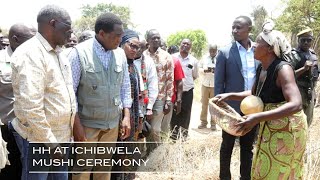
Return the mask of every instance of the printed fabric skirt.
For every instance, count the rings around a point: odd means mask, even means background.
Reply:
[[[307,134],[307,124],[306,117],[302,110],[292,115],[281,119],[277,119],[269,121],[261,122],[259,132],[258,141],[253,161],[251,174],[251,178],[255,180],[262,179],[268,179],[272,180],[277,179],[281,180],[294,179],[303,179],[303,156],[306,148]],[[285,103],[278,103],[276,104],[265,104],[265,108],[264,111],[272,110],[284,104]]]

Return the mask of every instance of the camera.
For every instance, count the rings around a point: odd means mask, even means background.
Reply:
[[[194,68],[193,67],[193,65],[189,64],[186,66],[190,69]]]
[[[213,67],[208,67],[207,72],[215,73],[214,72],[215,68]]]

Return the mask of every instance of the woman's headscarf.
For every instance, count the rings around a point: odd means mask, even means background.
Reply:
[[[290,44],[285,37],[280,31],[274,30],[273,29],[275,25],[273,21],[269,20],[265,22],[262,27],[263,31],[258,35],[262,37],[262,39],[265,41],[271,46],[273,46],[273,49],[276,55],[280,58],[285,54],[289,54],[291,51],[291,46]]]
[[[121,46],[125,43],[133,38],[135,38],[139,39],[139,38],[138,34],[134,31],[129,29],[126,29],[124,32],[123,37],[122,35],[122,39],[120,45]]]

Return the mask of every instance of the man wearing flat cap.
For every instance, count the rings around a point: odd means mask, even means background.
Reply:
[[[293,50],[293,61],[292,63],[295,68],[297,83],[302,97],[303,105],[303,110],[307,116],[307,120],[309,127],[311,123],[313,118],[313,112],[315,100],[315,88],[318,77],[318,65],[317,61],[318,59],[316,54],[311,48],[310,50],[313,40],[313,34],[312,29],[306,28],[297,34],[298,40],[298,47]]]

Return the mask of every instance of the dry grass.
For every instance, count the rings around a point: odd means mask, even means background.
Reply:
[[[320,134],[320,130],[319,132],[320,126],[319,122],[320,116],[320,109],[315,107],[314,116],[315,114],[314,121],[309,129],[309,135],[308,139],[307,148],[305,155],[305,179],[320,179],[320,171],[319,173],[320,167],[320,140],[319,142]]]
[[[219,164],[218,158],[219,154],[219,146],[221,138],[210,135],[205,139],[191,139],[185,142],[168,143],[163,145],[155,150],[150,156],[150,165],[148,170],[152,170],[166,173],[138,173],[140,179],[149,179],[152,177],[153,180],[173,179],[177,180],[198,179],[217,179],[217,175]]]
[[[307,149],[305,155],[305,179],[316,179],[316,180],[320,179],[320,140],[319,142],[320,134],[320,130],[319,132],[320,126],[320,107],[316,107],[314,110],[314,118],[312,124],[309,129],[308,138]],[[319,97],[320,89],[320,83],[317,83],[316,91],[317,97]],[[319,98],[318,101],[320,100]]]
[[[160,173],[137,173],[139,179],[166,180],[209,180],[219,179],[219,150],[221,141],[221,137],[210,133],[209,135],[201,139],[190,139],[185,142],[169,143],[163,144],[150,155],[150,167],[149,171],[156,171]],[[305,168],[304,175],[305,179],[312,180],[320,179],[320,144],[319,140],[320,134],[320,128],[319,119],[320,109],[316,108],[315,111],[316,118],[313,126],[309,129],[309,138],[305,155]],[[239,147],[235,145],[231,163],[231,172],[234,179],[238,179],[239,175]]]
[[[202,136],[198,138],[193,137],[185,142],[169,143],[163,144],[150,155],[151,167],[153,171],[158,171],[158,173],[137,173],[137,179],[146,180],[144,179],[161,180],[209,180],[219,179],[219,150],[221,142],[221,138],[220,133],[211,133],[206,136]],[[305,157],[305,165],[304,178],[308,180],[320,180],[320,140],[319,142],[320,135],[320,120],[320,107],[316,108],[315,107],[313,124],[309,129],[309,135]],[[238,179],[239,175],[239,147],[235,146],[233,153],[231,164],[231,172],[234,179]]]
[[[192,180],[196,179],[203,180],[212,180],[219,179],[219,152],[221,140],[221,137],[212,133],[204,138],[200,138],[190,139],[184,142],[179,141],[175,143],[166,143],[157,148],[149,157],[149,168],[145,171],[156,171],[159,173],[137,173],[138,177],[142,180],[146,179],[159,180]],[[232,162],[233,175],[239,176],[239,172],[235,172],[239,167],[239,163],[237,159],[237,156],[233,156]],[[239,154],[239,147],[234,148],[234,154]]]

